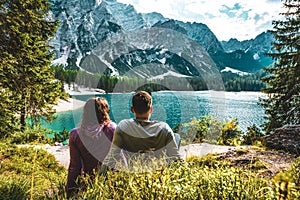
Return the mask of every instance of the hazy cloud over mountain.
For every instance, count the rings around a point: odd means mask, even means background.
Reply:
[[[119,2],[133,5],[137,11],[143,13],[154,12],[158,12],[164,15],[164,17],[185,21],[205,23],[215,34],[219,40],[228,40],[231,38],[235,38],[239,40],[245,40],[252,39],[262,32],[266,31],[268,29],[272,29],[272,20],[280,18],[279,13],[281,12],[282,4],[280,0],[228,0],[224,1],[216,0],[168,0],[164,1],[154,0],[116,0]]]

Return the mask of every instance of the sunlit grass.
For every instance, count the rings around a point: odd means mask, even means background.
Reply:
[[[24,147],[20,148],[15,145],[0,143],[0,199],[31,199],[42,199],[49,194],[58,193],[60,182],[65,182],[66,178],[66,169],[61,166],[59,166],[53,155],[52,155],[41,149],[37,149]]]
[[[242,169],[237,167],[233,167],[228,161],[221,161],[212,154],[202,157],[192,157],[188,158],[187,162],[181,163],[175,163],[168,167],[162,166],[153,171],[141,172],[124,171],[114,172],[110,171],[105,176],[98,174],[92,179],[88,177],[83,178],[85,187],[81,189],[79,193],[73,197],[79,199],[204,199],[261,199],[265,200],[272,199],[276,200],[280,196],[279,185],[274,181],[272,177],[268,178],[262,178],[257,176],[257,171],[253,170],[250,163],[249,169]],[[290,199],[298,198],[297,187],[293,187],[287,191]]]
[[[280,173],[275,177],[263,178],[257,175],[261,167],[265,167],[263,163],[256,162],[254,157],[252,162],[249,162],[247,168],[240,168],[234,165],[227,160],[223,160],[217,155],[209,154],[203,157],[189,156],[186,162],[178,163],[174,163],[168,166],[163,162],[159,162],[153,161],[153,168],[150,160],[146,168],[142,162],[136,163],[135,170],[123,168],[117,172],[109,171],[105,176],[97,172],[93,178],[87,177],[81,177],[81,184],[78,193],[73,195],[72,199],[186,199],[251,199],[273,200],[278,199],[300,199],[299,184],[299,159],[296,160],[289,171]],[[0,199],[29,199],[32,191],[32,199],[67,199],[64,187],[66,182],[66,178],[67,170],[58,165],[54,157],[41,149],[25,148],[20,148],[2,143],[0,143]],[[246,153],[241,150],[240,154]]]

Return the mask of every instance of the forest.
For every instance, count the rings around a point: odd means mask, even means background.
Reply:
[[[94,74],[83,71],[78,69],[78,70],[65,69],[63,66],[52,66],[55,71],[55,78],[59,80],[63,83],[65,82],[69,85],[75,84],[79,86],[91,88],[96,88],[104,90],[108,93],[117,92],[131,92],[140,89],[151,91],[169,90],[184,91],[192,91],[209,90],[204,79],[200,76],[182,78],[171,76],[165,77],[162,79],[158,79],[150,80],[146,78],[130,77],[120,77],[112,76],[101,74]],[[268,74],[262,70],[252,74],[242,76],[234,73],[228,72],[222,72],[221,75],[224,87],[222,90],[229,91],[260,91],[266,86],[261,79]]]

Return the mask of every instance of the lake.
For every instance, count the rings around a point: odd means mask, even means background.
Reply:
[[[263,97],[263,94],[259,92],[228,92],[206,91],[176,92],[163,91],[152,93],[153,99],[153,113],[151,119],[164,121],[168,123],[172,128],[179,123],[185,123],[190,121],[194,117],[199,118],[206,115],[211,115],[218,119],[223,120],[223,119],[230,120],[234,118],[238,119],[240,129],[245,132],[248,126],[255,125],[260,126],[264,120],[264,109],[257,104],[259,97]],[[108,100],[111,110],[110,115],[111,119],[117,123],[122,119],[134,117],[130,110],[132,93],[114,93],[112,94],[101,94],[97,95],[105,98]],[[57,118],[50,124],[43,122],[41,126],[57,131],[62,131],[64,127],[69,131],[80,123],[82,111],[82,109],[78,109],[78,110],[56,113]],[[96,95],[77,95],[72,97],[84,101]]]

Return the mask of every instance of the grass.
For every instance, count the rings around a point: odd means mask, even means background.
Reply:
[[[215,160],[213,156],[209,154],[209,158],[204,157],[200,158],[194,157],[184,163],[177,163],[169,167],[163,167],[159,170],[142,173],[135,173],[123,171],[117,173],[113,172],[109,172],[106,177],[97,174],[94,179],[84,178],[85,188],[73,198],[77,199],[204,199],[202,200],[211,199],[259,199],[265,200],[268,199],[277,199],[280,195],[278,187],[272,179],[257,178],[255,171],[231,167],[228,163]],[[299,192],[288,193],[290,199],[297,199],[299,197]],[[214,164],[207,161],[212,159]]]
[[[15,199],[19,200],[26,199],[44,199],[48,194],[48,196],[59,191],[59,187],[66,179],[66,169],[61,166],[59,166],[53,155],[52,155],[41,149],[27,148],[24,147],[20,148],[15,145],[0,142],[0,199]]]
[[[261,168],[265,165],[254,160],[250,162],[247,168],[240,168],[234,165],[227,160],[223,160],[218,155],[210,154],[202,157],[189,157],[187,161],[183,163],[175,163],[168,167],[164,166],[157,167],[152,170],[141,170],[137,172],[130,171],[108,172],[106,176],[97,173],[94,178],[86,177],[81,178],[81,186],[78,193],[72,199],[204,199],[233,199],[261,199],[265,200],[286,199],[300,199],[299,171],[300,159],[296,159],[292,165],[290,170],[282,172],[274,177],[261,177],[257,176]],[[67,169],[59,166],[54,157],[42,149],[26,148],[22,148],[6,143],[0,142],[0,199],[67,199],[65,193],[64,186],[66,182]],[[239,155],[247,152],[240,151]]]

